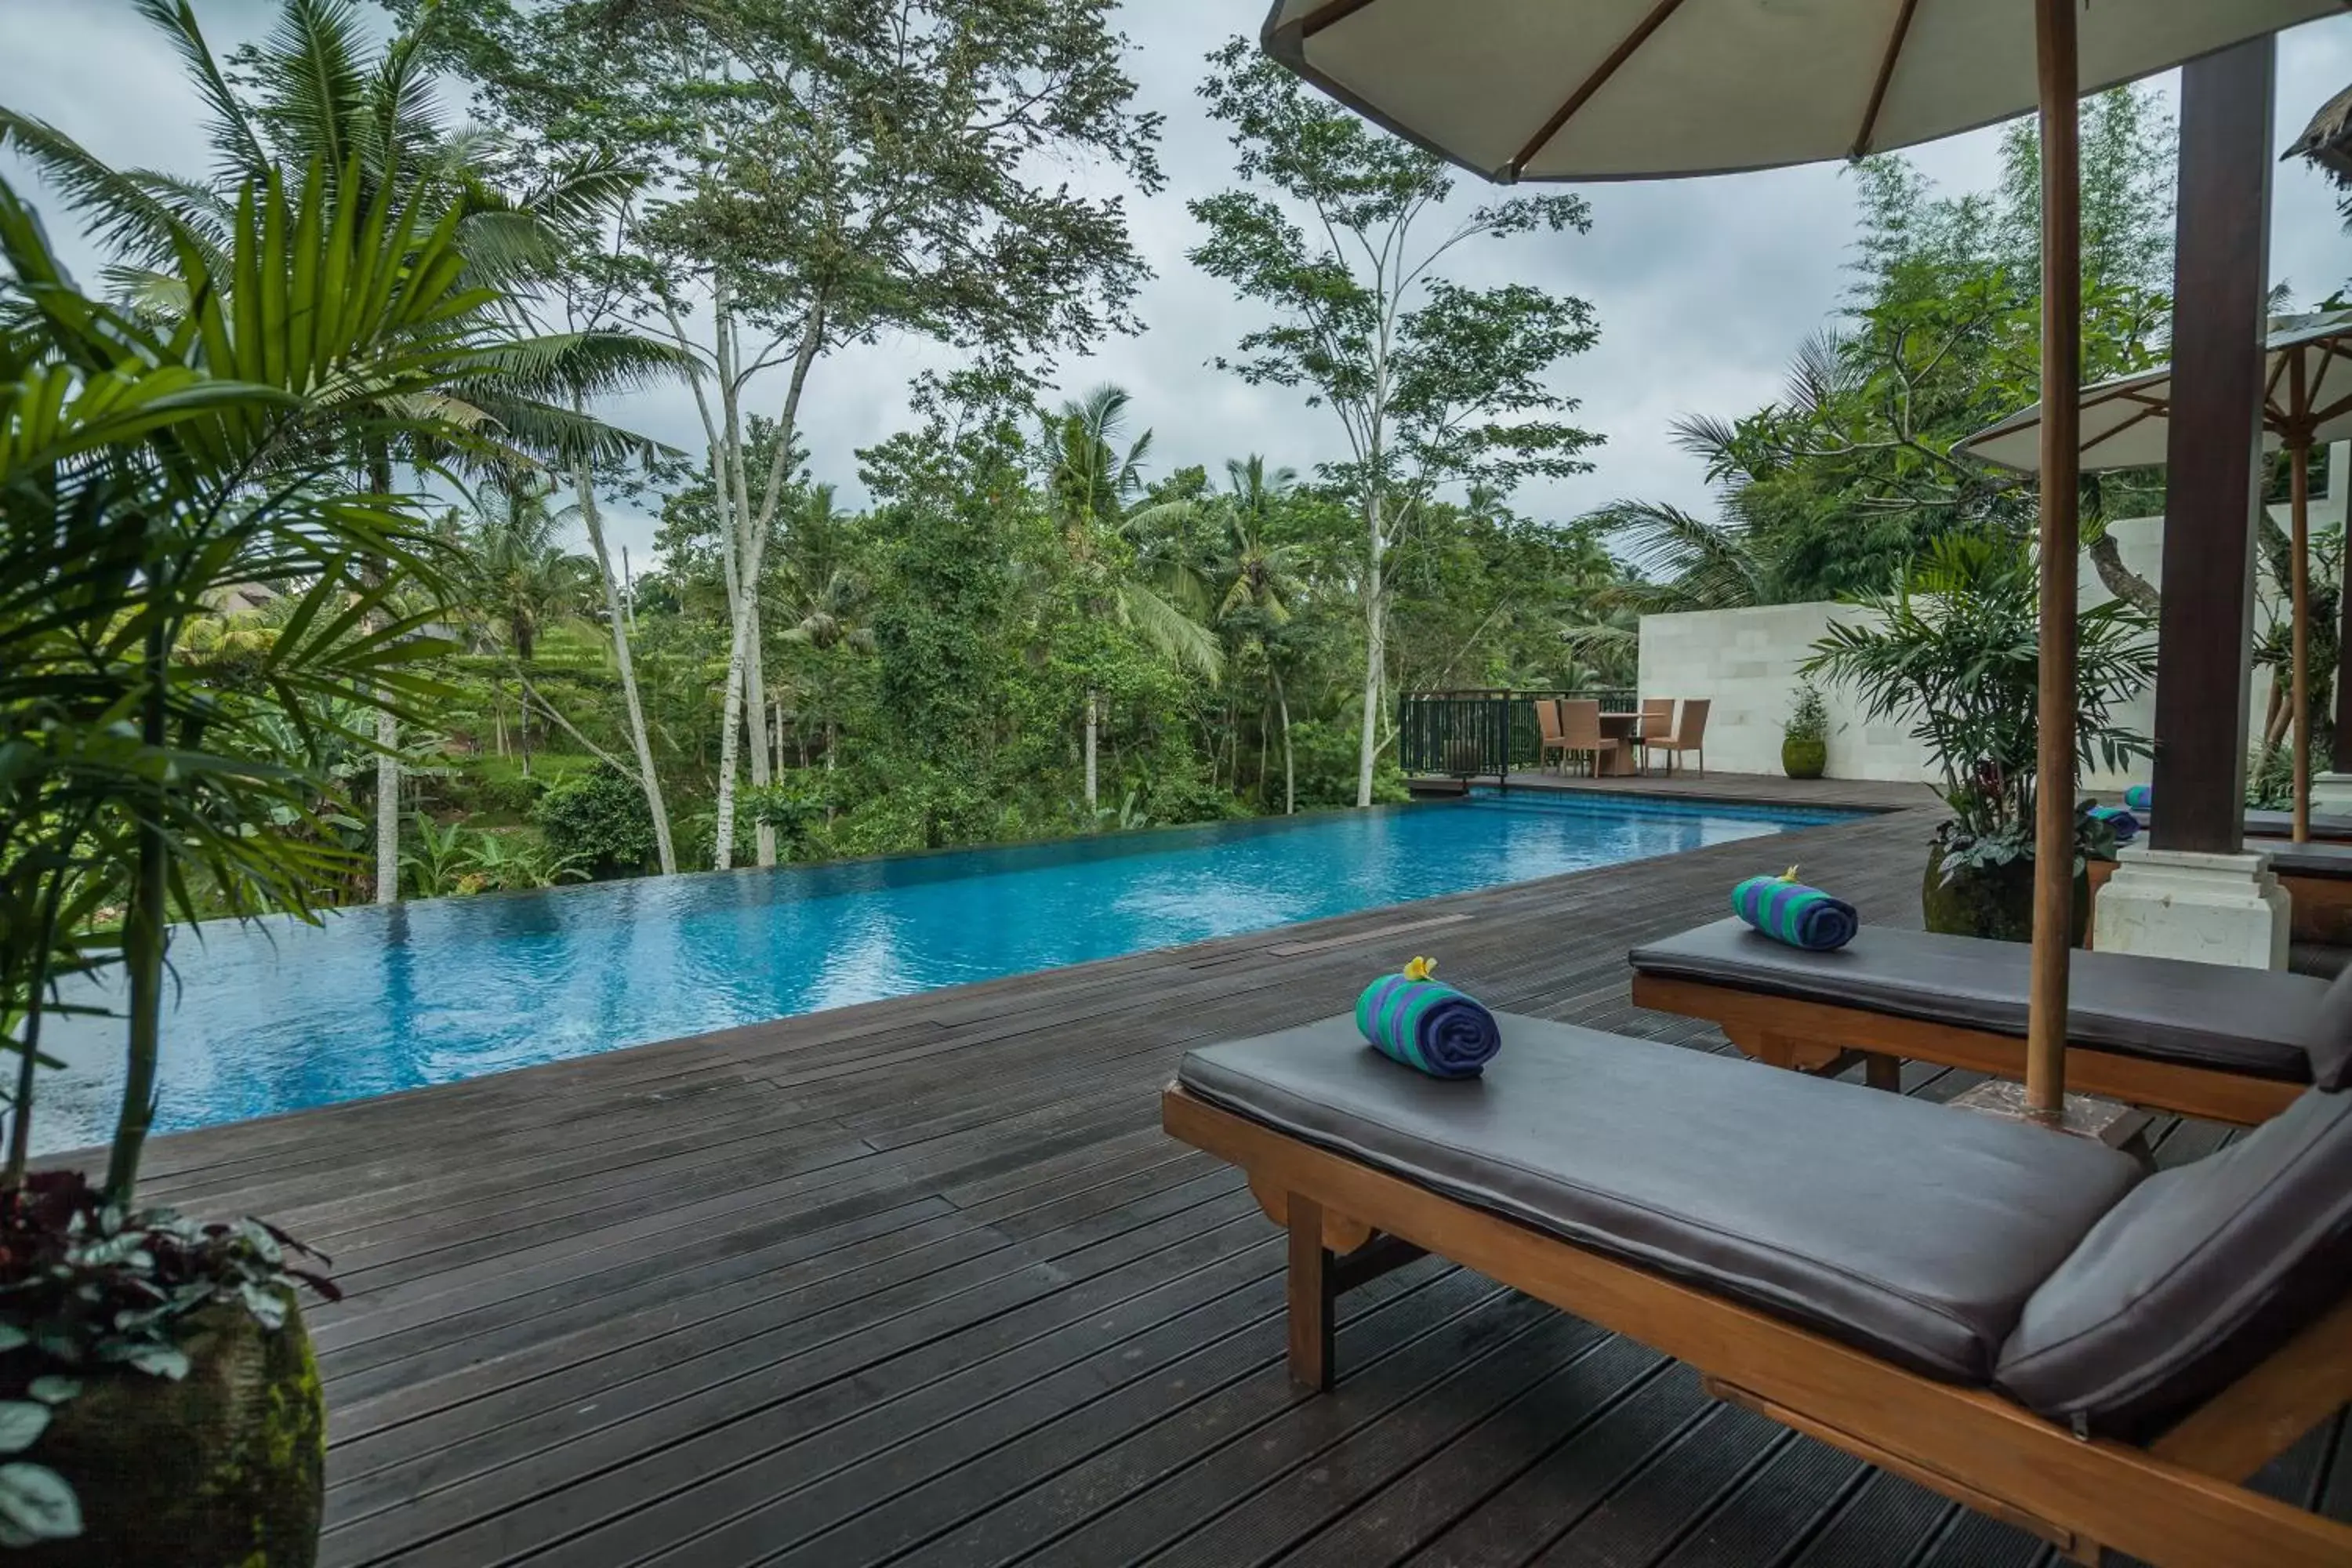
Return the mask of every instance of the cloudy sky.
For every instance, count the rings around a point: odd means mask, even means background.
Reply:
[[[1684,411],[1743,414],[1774,395],[1790,352],[1837,307],[1853,226],[1853,184],[1832,166],[1763,174],[1591,189],[1591,234],[1517,239],[1472,256],[1457,274],[1471,282],[1517,278],[1587,297],[1598,309],[1601,342],[1556,373],[1561,389],[1582,402],[1581,423],[1607,437],[1593,474],[1523,492],[1520,506],[1538,516],[1568,517],[1624,494],[1706,507],[1706,489],[1695,464],[1670,446],[1667,423]],[[1211,358],[1260,320],[1250,305],[1189,267],[1183,253],[1199,237],[1184,202],[1228,183],[1231,150],[1195,97],[1204,56],[1231,34],[1255,29],[1264,0],[1129,0],[1122,20],[1143,105],[1166,115],[1164,192],[1131,205],[1137,243],[1158,274],[1139,302],[1150,331],[1056,368],[1056,383],[1072,393],[1108,379],[1131,390],[1138,421],[1156,430],[1156,470],[1258,450],[1304,470],[1339,447],[1328,415],[1277,389],[1252,389],[1212,368]],[[0,103],[54,121],[110,162],[201,172],[195,104],[170,54],[121,0],[0,0]],[[905,425],[908,376],[939,359],[921,343],[898,341],[833,358],[817,370],[803,413],[814,469],[856,499],[855,450]],[[2272,271],[2306,306],[2352,278],[2352,252],[2326,184],[2299,161],[2278,170]],[[2352,80],[2352,16],[2308,25],[2282,37],[2275,145],[2284,146],[2327,97]],[[1986,187],[1994,174],[1995,132],[1956,138],[1915,154],[1920,166],[1947,191]],[[699,428],[685,394],[672,389],[616,404],[611,416],[697,450]],[[194,0],[217,49],[251,35],[275,8],[273,0]],[[619,528],[642,562],[651,529],[636,518]]]

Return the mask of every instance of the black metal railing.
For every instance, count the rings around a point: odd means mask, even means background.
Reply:
[[[1467,778],[1496,776],[1540,765],[1540,731],[1535,708],[1537,701],[1561,699],[1598,700],[1604,712],[1633,712],[1639,710],[1633,689],[1592,688],[1519,690],[1488,689],[1406,693],[1399,699],[1399,763],[1405,773]]]

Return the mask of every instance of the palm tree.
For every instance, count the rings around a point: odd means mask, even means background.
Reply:
[[[520,693],[518,731],[522,773],[530,774],[530,719],[535,694],[529,673],[543,631],[556,625],[583,622],[593,613],[597,591],[595,566],[586,558],[563,548],[558,540],[563,520],[549,510],[547,482],[520,475],[497,490],[494,503],[478,508],[472,525],[462,530],[457,541],[467,559],[462,576],[466,616],[478,629],[480,646],[510,654]],[[502,710],[502,681],[494,683],[494,694]]]
[[[509,299],[551,268],[576,228],[625,198],[640,182],[636,174],[598,159],[563,168],[520,195],[499,186],[494,140],[443,120],[433,94],[429,58],[439,11],[427,5],[386,43],[374,44],[349,0],[282,0],[278,18],[232,82],[209,47],[188,0],[133,0],[178,52],[205,106],[213,173],[202,180],[155,170],[115,171],[55,126],[0,108],[0,141],[30,161],[118,257],[108,275],[119,292],[145,312],[167,320],[189,302],[168,260],[190,247],[222,278],[240,189],[281,179],[299,204],[317,182],[358,212],[379,200],[441,215],[463,265],[468,310],[503,331],[479,331],[467,361],[402,414],[431,413],[436,424],[409,423],[396,437],[379,421],[366,437],[345,432],[348,465],[376,494],[392,494],[395,460],[422,471],[456,461],[512,475],[543,459],[611,461],[645,452],[648,444],[578,412],[574,399],[629,385],[674,366],[676,356],[630,333],[528,331]],[[377,901],[398,899],[398,719],[386,708],[378,710]]]
[[[519,663],[532,663],[541,632],[552,624],[581,619],[589,612],[594,589],[593,563],[560,544],[561,520],[547,508],[544,489],[520,483],[500,492],[500,505],[478,514],[469,540],[474,555],[468,586],[473,605],[500,626]]]
[[[1302,544],[1270,542],[1267,531],[1274,512],[1296,486],[1296,473],[1286,467],[1269,471],[1262,455],[1227,460],[1228,492],[1217,509],[1223,531],[1208,571],[1216,595],[1215,621],[1234,628],[1245,647],[1263,658],[1277,710],[1285,761],[1285,815],[1295,814],[1295,772],[1290,718],[1276,642],[1276,634],[1291,618],[1290,603],[1307,561]]]
[[[336,183],[312,180],[297,192],[272,177],[239,194],[218,268],[193,240],[177,245],[172,284],[184,308],[168,324],[80,294],[58,267],[28,208],[0,189],[0,746],[13,754],[0,829],[0,1014],[23,1031],[14,1142],[20,1154],[40,1002],[53,975],[111,956],[126,970],[126,1081],[107,1174],[108,1202],[129,1207],[153,1113],[170,922],[196,916],[198,889],[241,914],[273,908],[307,911],[339,863],[320,835],[254,830],[283,816],[322,828],[312,788],[324,731],[354,739],[337,712],[416,700],[433,689],[414,667],[440,647],[394,605],[388,561],[400,577],[435,584],[431,540],[401,500],[354,488],[337,437],[469,443],[469,434],[431,413],[438,389],[468,373],[483,336],[482,295],[461,285],[463,264],[437,215],[378,200],[360,205]],[[227,591],[251,583],[285,583],[302,602],[282,623],[239,649],[237,689],[173,653]],[[88,947],[100,904],[124,910],[110,952]],[[300,744],[290,757],[272,731],[290,726]]]
[[[1149,429],[1120,451],[1129,395],[1116,385],[1104,384],[1083,398],[1066,401],[1045,432],[1048,503],[1064,533],[1087,615],[1135,633],[1150,649],[1177,666],[1213,678],[1222,667],[1222,652],[1214,636],[1192,614],[1207,596],[1192,564],[1158,547],[1154,527],[1170,507],[1189,507],[1189,501],[1130,511],[1152,437]],[[1089,681],[1083,717],[1084,799],[1090,822],[1098,810],[1099,686]]]
[[[876,646],[872,631],[864,620],[871,590],[853,564],[848,543],[849,515],[835,506],[833,484],[813,485],[794,500],[785,516],[785,531],[778,560],[785,610],[791,621],[780,640],[809,648],[816,656],[820,672],[811,688],[824,724],[825,767],[836,766],[836,652],[870,653]],[[775,743],[781,757],[782,727],[780,718]]]

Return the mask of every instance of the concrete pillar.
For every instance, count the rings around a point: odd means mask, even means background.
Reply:
[[[2127,852],[2098,898],[2094,939],[2096,948],[2271,968],[2285,966],[2288,901],[2263,857],[2244,851],[2242,816],[2261,442],[2274,50],[2267,37],[2188,64],[2182,80],[2172,386],[2155,725],[2154,808],[2148,846]]]

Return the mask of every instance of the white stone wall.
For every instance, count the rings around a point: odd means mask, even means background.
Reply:
[[[1645,616],[1640,627],[1640,693],[1643,698],[1710,699],[1705,760],[1709,770],[1762,773],[1779,773],[1782,728],[1801,680],[1799,670],[1832,620],[1858,625],[1869,617],[1853,605],[1810,602],[1729,611]],[[1825,684],[1821,687],[1831,718],[1827,773],[1838,778],[1938,782],[1936,771],[1905,723],[1864,722],[1851,694]],[[2112,527],[2126,563],[2160,589],[2161,518],[2118,522]],[[2333,455],[2327,497],[2314,502],[2314,529],[2343,525],[2347,447],[2339,446]],[[2248,710],[2250,740],[2258,736],[2268,697],[2268,677],[2256,669]],[[2147,733],[2153,729],[2153,690],[2121,712],[2120,721]],[[2082,565],[2081,602],[2087,607],[2111,598],[2086,557]],[[2094,773],[2084,781],[2095,787],[2119,787],[2126,780]],[[2277,508],[2278,521],[2285,527],[2284,508]]]

